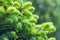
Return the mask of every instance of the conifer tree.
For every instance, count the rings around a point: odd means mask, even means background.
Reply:
[[[39,16],[32,13],[35,11],[35,8],[33,7],[31,2],[25,2],[22,0],[0,0],[0,40],[57,40],[53,37],[50,38],[46,35],[56,31],[56,29],[53,24],[52,22],[48,22],[40,24],[36,24],[38,19],[39,19]]]

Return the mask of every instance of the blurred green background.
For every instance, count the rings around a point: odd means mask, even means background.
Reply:
[[[40,19],[38,21],[38,25],[40,23],[49,22],[53,22],[56,28],[57,29],[55,33],[49,34],[49,38],[50,36],[55,37],[56,37],[57,40],[60,40],[60,0],[24,0],[27,1],[31,1],[32,2],[34,7],[35,7],[35,12],[33,13],[39,15]]]

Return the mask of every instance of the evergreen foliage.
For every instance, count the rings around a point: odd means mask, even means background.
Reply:
[[[33,13],[35,9],[32,5],[32,3],[30,2],[23,2],[23,0],[0,0],[0,40],[56,40],[54,37],[48,38],[47,34],[49,34],[56,31],[56,29],[53,24],[52,22],[48,22],[40,24],[37,24],[37,20],[39,19],[39,16],[34,14]]]

